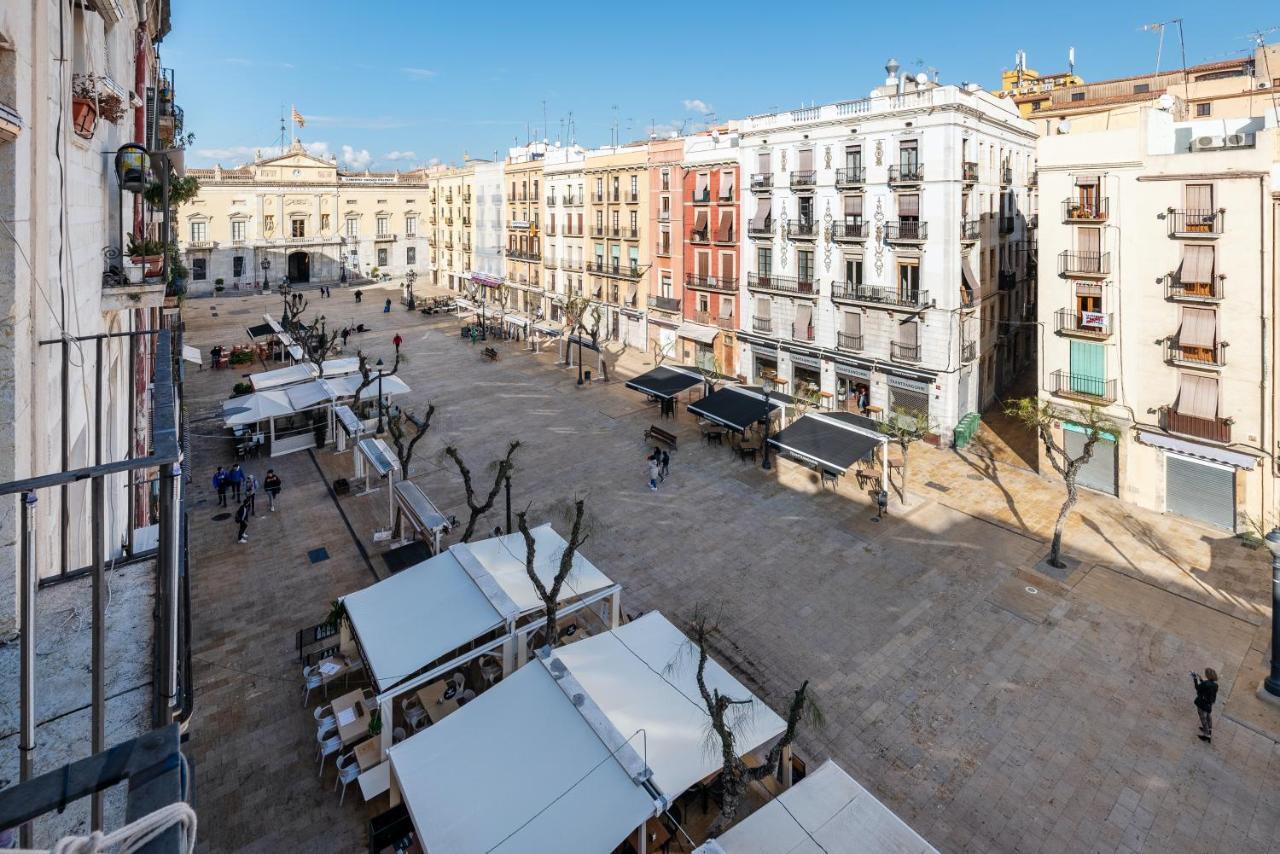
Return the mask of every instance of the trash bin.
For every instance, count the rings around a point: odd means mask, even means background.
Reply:
[[[591,370],[584,370],[584,378],[585,382],[591,382]]]

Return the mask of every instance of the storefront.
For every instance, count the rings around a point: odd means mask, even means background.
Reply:
[[[910,413],[921,413],[927,415],[930,411],[930,387],[928,383],[912,379],[890,375],[886,379],[888,388],[887,411],[894,414],[901,410]]]
[[[1077,484],[1110,495],[1117,495],[1117,444],[1115,436],[1108,433],[1101,433],[1095,443],[1090,461],[1082,466],[1077,475]],[[1087,429],[1080,425],[1064,422],[1063,427],[1064,448],[1068,456],[1073,459],[1078,458],[1083,452],[1088,435]]]
[[[751,349],[753,368],[751,379],[753,383],[759,384],[765,376],[777,377],[778,365],[777,351],[763,348],[754,344]]]
[[[1235,467],[1171,453],[1166,453],[1166,510],[1225,530],[1234,530],[1236,501]]]
[[[837,362],[834,366],[836,378],[836,408],[859,414],[871,403],[871,373],[868,369]]]
[[[805,400],[822,400],[819,396],[821,388],[821,364],[817,358],[803,354],[791,353],[790,358],[792,366],[792,380],[789,392]]]

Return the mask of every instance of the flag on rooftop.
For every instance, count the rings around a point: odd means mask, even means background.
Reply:
[[[296,123],[300,127],[305,127],[305,122],[304,118],[294,106],[292,109],[292,121]]]

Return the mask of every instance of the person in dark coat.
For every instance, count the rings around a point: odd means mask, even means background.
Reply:
[[[219,506],[227,506],[226,492],[228,487],[227,474],[223,468],[219,466],[212,479],[212,485],[217,492]]]
[[[1211,743],[1212,735],[1212,709],[1217,697],[1218,687],[1218,677],[1216,671],[1212,668],[1205,668],[1203,680],[1193,672],[1192,676],[1196,694],[1194,702],[1200,721],[1200,740]]]
[[[263,486],[268,496],[270,512],[275,512],[277,500],[282,487],[282,481],[273,469],[268,469],[263,481]]]
[[[391,301],[389,297],[385,301],[383,311],[385,313],[389,313],[391,310]]]
[[[251,514],[250,499],[245,499],[239,506],[235,515],[235,520],[238,524],[237,543],[247,543],[248,539],[247,535],[248,523]]]
[[[670,453],[664,449],[660,456],[660,479],[665,481],[665,478],[669,473]]]
[[[226,480],[232,491],[235,500],[240,501],[242,497],[242,487],[244,480],[244,472],[237,462],[226,475]]]

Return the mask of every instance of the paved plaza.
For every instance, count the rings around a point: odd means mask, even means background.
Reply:
[[[910,454],[909,502],[881,521],[851,478],[834,492],[798,465],[782,461],[772,473],[699,442],[694,418],[679,407],[670,476],[656,494],[647,487],[642,432],[658,411],[617,379],[577,387],[576,373],[513,342],[499,342],[497,363],[457,336],[458,320],[380,308],[398,290],[369,288],[360,306],[342,289],[326,301],[311,291],[309,311],[370,326],[347,347],[391,362],[393,334],[404,335],[406,408],[437,407],[432,429],[417,448],[410,477],[446,512],[466,518],[461,481],[440,450],[454,442],[481,482],[511,439],[520,439],[513,503],[564,531],[563,505],[584,495],[594,524],[583,553],[621,585],[627,613],[659,609],[681,626],[700,602],[721,613],[716,657],[779,712],[798,683],[809,679],[826,717],[825,729],[802,732],[799,751],[813,765],[832,757],[941,851],[1280,851],[1280,716],[1252,699],[1267,641],[1269,572],[1265,555],[1220,532],[1087,493],[1068,530],[1067,551],[1080,564],[1057,578],[1037,572],[1061,498],[1060,489],[1027,469],[1024,449],[959,453],[916,445]],[[286,483],[279,513],[260,509],[242,546],[208,486],[214,468],[232,458],[219,410],[242,370],[206,370],[186,375],[186,406],[193,435],[191,516],[196,707],[191,743],[202,851],[360,851],[367,818],[386,806],[363,806],[354,786],[339,808],[331,766],[318,783],[310,708],[302,706],[294,632],[325,617],[331,600],[387,575],[372,530],[386,525],[386,494],[333,498],[326,483],[350,474],[350,456],[320,451],[249,463],[259,477],[272,465]],[[202,349],[241,342],[264,310],[279,315],[279,297],[247,296],[185,302],[186,343]],[[1208,666],[1222,674],[1214,744],[1198,742],[1189,671]],[[617,374],[644,370],[643,353],[623,356]],[[505,524],[501,499],[480,530]]]

